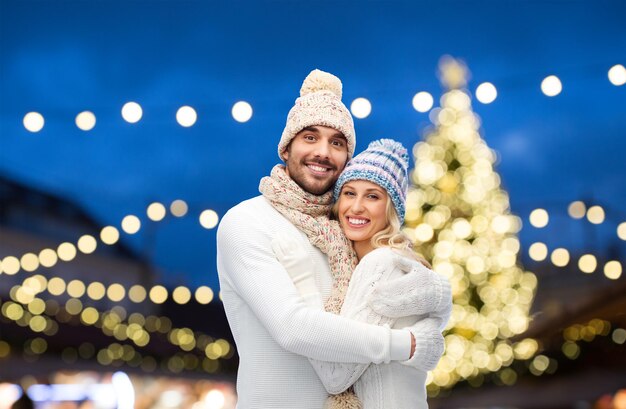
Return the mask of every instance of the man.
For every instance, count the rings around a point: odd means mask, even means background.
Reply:
[[[404,361],[417,367],[430,366],[439,359],[443,348],[441,334],[425,334],[415,330],[398,330],[355,322],[331,313],[306,308],[287,273],[272,252],[271,242],[278,234],[287,233],[299,238],[307,249],[316,275],[316,282],[324,299],[331,298],[338,285],[330,270],[326,255],[310,243],[310,238],[279,212],[267,197],[259,196],[243,202],[228,211],[222,220],[217,233],[217,261],[223,303],[236,343],[240,360],[237,383],[239,409],[258,408],[270,409],[322,408],[328,395],[307,358],[336,362],[373,363]],[[341,101],[341,82],[334,75],[315,70],[304,81],[300,96],[288,116],[286,126],[278,146],[279,155],[286,165],[273,168],[271,186],[286,198],[282,204],[304,214],[326,215],[331,204],[331,189],[345,165],[354,153],[355,137],[352,116]],[[449,287],[442,292],[442,298],[449,297]]]

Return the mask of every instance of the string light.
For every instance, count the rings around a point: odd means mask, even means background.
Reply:
[[[587,218],[591,223],[596,224],[600,224],[604,221],[605,217],[605,215],[604,211],[602,207],[596,205],[591,207],[587,210]]]
[[[590,254],[586,254],[582,256],[581,256],[578,262],[579,269],[583,272],[587,273],[591,273],[595,271],[597,267],[597,262],[596,257]]]
[[[369,100],[365,98],[361,97],[353,100],[351,104],[350,109],[354,117],[359,119],[363,119],[369,116],[372,110],[372,106]]]
[[[488,82],[484,82],[478,86],[475,93],[477,100],[484,104],[490,104],[495,100],[497,96],[497,92],[496,88],[492,83]]]
[[[96,123],[96,118],[94,114],[90,111],[83,111],[76,116],[75,121],[76,126],[80,129],[84,131],[89,131],[95,127]]]
[[[134,234],[138,232],[140,230],[141,226],[141,222],[139,218],[137,216],[133,215],[128,215],[123,218],[123,219],[121,223],[122,230],[128,234]]]
[[[570,204],[568,208],[568,213],[572,218],[577,219],[581,219],[585,216],[586,212],[586,207],[583,201],[575,201]]]
[[[143,112],[142,108],[138,103],[134,102],[128,102],[122,107],[121,114],[124,120],[129,123],[137,123],[142,118]]]
[[[544,243],[538,242],[532,244],[529,248],[529,255],[533,260],[538,261],[542,261],[546,259],[548,254],[548,249],[547,247]]]
[[[192,107],[188,106],[181,106],[177,111],[176,115],[176,119],[179,124],[184,127],[191,127],[196,123],[197,119],[197,113]]]
[[[570,260],[570,256],[568,250],[567,250],[563,248],[556,248],[551,254],[551,260],[554,265],[558,267],[564,267],[568,264]]]
[[[610,279],[615,280],[619,279],[622,273],[622,266],[620,262],[615,260],[606,263],[604,267],[604,273],[606,277]]]
[[[178,200],[173,201],[170,206],[170,212],[176,217],[182,217],[186,215],[188,211],[188,206],[186,202],[182,200],[178,199]]]
[[[251,105],[245,101],[237,101],[233,106],[231,112],[232,117],[238,122],[243,123],[248,122],[251,118],[253,114],[253,110]]]
[[[550,75],[543,80],[541,84],[541,90],[546,96],[553,97],[561,93],[562,89],[562,85],[560,79],[554,75]]]
[[[150,204],[147,209],[147,215],[151,220],[156,222],[160,221],[165,217],[166,211],[165,207],[161,203],[157,202],[153,202],[155,203]]]
[[[79,238],[79,239],[77,243],[78,248],[82,253],[87,254],[91,254],[96,250],[97,246],[97,242],[95,238],[93,236],[89,235],[84,235]]]
[[[546,226],[548,224],[549,220],[549,216],[546,210],[544,209],[534,209],[529,216],[530,224],[537,228],[542,228]]]
[[[69,261],[73,260],[76,256],[77,253],[76,248],[73,244],[68,242],[64,242],[58,246],[57,251],[58,258],[64,261]]]
[[[423,91],[415,94],[412,100],[412,104],[414,109],[419,112],[422,113],[428,112],[433,106],[434,100],[431,94],[427,92]]]
[[[118,229],[112,226],[106,226],[101,230],[100,237],[101,241],[106,244],[108,245],[112,245],[118,242],[119,238],[119,233]]]
[[[626,84],[626,69],[622,64],[617,64],[610,68],[608,72],[608,77],[611,83],[616,86],[620,86]]]
[[[619,224],[617,228],[617,234],[620,239],[626,241],[626,222],[623,222]]]
[[[23,120],[23,124],[26,130],[33,133],[37,133],[43,129],[45,123],[44,118],[40,113],[36,112],[29,112],[24,116]]]
[[[211,229],[218,225],[219,217],[215,211],[208,209],[210,210],[204,210],[201,214],[199,218],[200,223],[203,227],[207,229]]]

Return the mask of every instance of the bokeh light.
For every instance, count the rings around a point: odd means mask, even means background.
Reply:
[[[141,221],[137,216],[133,215],[126,215],[122,220],[121,224],[122,230],[128,234],[135,234],[140,230],[141,226]]]
[[[590,254],[586,254],[582,256],[581,256],[578,262],[579,269],[583,272],[587,273],[591,273],[595,271],[597,267],[597,261],[595,256]]]
[[[622,240],[626,240],[626,222],[623,222],[619,224],[617,228],[617,233],[618,237]]]
[[[147,209],[147,215],[151,220],[156,222],[160,221],[164,218],[166,214],[166,210],[164,205],[158,202],[153,202],[155,203],[150,204]]]
[[[626,69],[622,64],[617,64],[610,68],[608,72],[608,77],[611,83],[616,86],[620,86],[626,84]]]
[[[605,217],[604,209],[601,207],[596,205],[589,208],[587,212],[587,218],[591,223],[596,224],[600,224],[604,221]]]
[[[244,101],[237,101],[233,106],[231,110],[232,117],[238,122],[243,123],[248,122],[252,118],[253,112],[252,106],[248,102]]]
[[[142,107],[138,103],[130,101],[123,105],[121,112],[121,114],[124,120],[129,123],[136,123],[141,120],[143,113]]]
[[[26,130],[33,133],[39,132],[43,128],[45,123],[44,118],[40,113],[36,112],[29,112],[24,116],[23,120],[23,124]]]
[[[75,121],[76,126],[80,129],[84,131],[89,131],[95,127],[96,123],[96,118],[92,111],[83,111],[76,116]]]
[[[371,112],[372,108],[370,101],[367,98],[359,97],[352,101],[350,108],[351,112],[352,112],[353,116],[359,119],[363,119],[369,116]]]
[[[541,90],[546,96],[553,97],[561,93],[562,89],[562,84],[559,78],[554,75],[550,75],[543,80],[541,84]]]
[[[102,242],[108,245],[112,245],[116,243],[119,239],[119,233],[118,229],[112,226],[106,226],[101,230],[100,237],[102,241]]]
[[[96,250],[97,246],[97,242],[95,238],[93,236],[89,235],[84,235],[79,238],[79,239],[77,243],[77,246],[80,251],[85,254],[90,254],[94,252]]]
[[[206,286],[201,286],[196,289],[195,294],[196,301],[200,304],[206,304],[210,303],[213,299],[214,295],[212,289]]]
[[[604,273],[606,277],[610,279],[615,280],[619,279],[622,273],[622,266],[620,262],[615,260],[606,263],[604,267]]]
[[[197,119],[197,113],[192,107],[188,106],[181,106],[177,111],[176,115],[176,119],[179,124],[184,127],[191,127],[196,123]]]
[[[187,203],[183,200],[177,199],[172,202],[170,206],[170,212],[176,217],[182,217],[186,215],[188,211],[188,207]]]
[[[549,216],[546,210],[540,208],[532,211],[529,218],[531,225],[537,228],[543,228],[548,224],[549,220]]]
[[[207,229],[211,229],[218,225],[219,219],[218,214],[213,210],[207,209],[209,210],[204,210],[199,217],[200,224]]]
[[[497,97],[497,89],[492,83],[488,82],[484,82],[478,86],[475,93],[477,100],[484,104],[489,104],[493,102]]]
[[[418,93],[413,97],[412,102],[413,108],[420,113],[424,113],[429,111],[433,106],[434,100],[431,94],[427,92],[423,91]]]
[[[551,254],[551,260],[554,265],[559,267],[563,267],[567,265],[568,264],[570,260],[570,256],[568,250],[567,250],[563,248],[556,248]]]
[[[585,216],[586,212],[586,205],[581,201],[573,201],[568,207],[568,213],[572,218],[577,219],[581,219]]]

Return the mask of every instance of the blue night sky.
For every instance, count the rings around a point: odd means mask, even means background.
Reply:
[[[0,1],[0,174],[74,201],[103,224],[118,225],[127,213],[145,218],[147,204],[184,199],[190,204],[190,215],[181,219],[169,218],[133,236],[123,234],[121,238],[139,252],[150,256],[161,271],[159,279],[169,284],[217,285],[215,266],[215,230],[204,230],[196,221],[201,209],[215,209],[220,216],[239,201],[257,194],[258,182],[278,160],[276,147],[289,110],[307,73],[315,67],[332,72],[342,78],[346,104],[358,97],[368,97],[373,107],[370,117],[355,121],[359,152],[373,139],[390,136],[410,148],[421,139],[429,117],[412,109],[411,100],[417,91],[429,91],[437,99],[442,91],[435,73],[439,58],[446,53],[465,60],[473,74],[468,90],[487,80],[498,88],[498,98],[488,106],[473,100],[486,142],[499,153],[498,171],[511,198],[512,211],[525,220],[521,236],[524,250],[536,239],[575,250],[589,245],[584,221],[568,219],[566,209],[570,201],[582,199],[605,206],[608,220],[595,228],[593,245],[598,253],[615,244],[624,249],[615,234],[616,225],[626,220],[626,86],[616,87],[607,80],[609,67],[626,63],[626,2],[620,1],[308,1],[226,2],[190,1]],[[546,229],[536,230],[527,223],[529,212],[536,207],[546,208],[553,218]],[[255,112],[250,122],[234,122],[229,110],[238,100],[249,101]],[[540,92],[541,79],[554,73],[563,82],[563,92],[552,99]],[[195,108],[199,119],[191,128],[182,128],[175,120],[176,109],[185,104]],[[120,108],[130,100],[143,107],[143,120],[131,125],[121,118]],[[46,121],[42,132],[30,133],[21,125],[25,113],[39,111]],[[75,126],[74,117],[83,110],[93,111],[98,121],[94,129],[85,133]]]

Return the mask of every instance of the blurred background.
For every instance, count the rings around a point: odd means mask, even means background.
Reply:
[[[456,304],[446,334],[446,354],[427,380],[432,408],[626,408],[626,206],[626,4],[622,1],[472,1],[161,1],[0,0],[0,408],[173,408],[215,409],[235,407],[237,354],[221,305],[215,262],[215,228],[226,211],[240,201],[258,194],[258,182],[279,160],[275,147],[304,77],[315,67],[335,74],[343,80],[343,100],[355,117],[358,152],[379,137],[398,139],[411,151],[412,182],[405,231],[436,269],[451,280]]]

